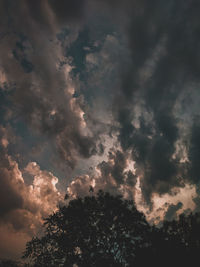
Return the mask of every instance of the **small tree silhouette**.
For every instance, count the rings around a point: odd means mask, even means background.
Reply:
[[[136,254],[151,246],[150,242],[151,228],[148,224],[143,214],[136,209],[133,201],[123,200],[121,196],[112,196],[108,193],[101,192],[100,190],[96,196],[88,196],[84,198],[79,198],[69,201],[68,205],[59,208],[59,210],[45,219],[45,235],[40,238],[35,237],[28,243],[24,254],[24,258],[29,258],[32,262],[34,266],[65,266],[69,267],[75,264],[80,267],[99,266],[130,266],[136,259]]]

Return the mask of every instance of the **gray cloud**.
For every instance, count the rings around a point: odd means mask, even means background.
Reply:
[[[34,235],[42,233],[42,228],[43,218],[53,211],[57,209],[57,205],[62,201],[63,197],[55,186],[58,181],[58,179],[49,172],[40,170],[40,167],[35,163],[29,163],[26,170],[32,178],[31,184],[29,185],[25,184],[24,178],[20,169],[16,161],[13,161],[11,157],[7,153],[7,144],[5,141],[0,143],[2,143],[0,155],[0,230],[1,236],[0,257],[8,257],[17,258],[21,257],[21,254],[25,247],[26,242]]]
[[[73,1],[73,0],[66,1],[62,0],[58,2],[59,1],[53,0],[48,0],[48,2],[51,7],[53,11],[56,15],[57,20],[61,22],[68,20],[74,19],[74,20],[78,19],[79,20],[83,17],[85,9],[85,5],[86,1],[84,0],[77,0]]]
[[[195,118],[192,126],[190,139],[189,146],[188,156],[190,164],[189,167],[189,179],[196,184],[198,184],[200,180],[199,178],[200,164],[200,127],[199,118]]]
[[[185,133],[181,132],[180,125],[184,117],[175,113],[175,108],[181,94],[186,94],[187,86],[191,86],[191,83],[199,82],[199,49],[198,20],[197,9],[200,7],[196,1],[192,1],[185,3],[174,2],[170,1],[164,4],[157,1],[150,2],[148,1],[133,1],[132,17],[129,30],[129,48],[132,53],[132,62],[127,68],[128,72],[122,74],[121,95],[116,98],[114,110],[116,119],[120,125],[118,138],[124,151],[131,150],[133,158],[136,162],[137,174],[142,176],[141,181],[142,190],[146,201],[150,202],[151,197],[154,191],[160,194],[168,193],[174,186],[182,186],[185,178],[183,170],[188,168],[187,164],[181,163],[179,157],[175,156],[177,143]],[[192,153],[198,162],[198,160],[194,153],[198,153],[198,140],[191,146],[195,147],[196,152]],[[184,127],[190,128],[189,124]],[[194,169],[195,162],[192,168]]]
[[[94,194],[101,190],[108,191],[115,195],[116,194],[121,194],[128,198],[134,198],[135,189],[134,188],[137,178],[132,169],[130,169],[129,162],[129,158],[128,154],[126,154],[118,150],[110,150],[107,161],[103,161],[96,166],[96,171],[89,175],[79,176],[74,179],[68,186],[68,192],[70,197],[81,196],[87,194],[92,186]]]
[[[10,14],[7,23],[4,28],[7,33],[4,37],[1,44],[1,67],[6,73],[6,80],[14,84],[14,89],[11,93],[9,99],[12,105],[12,110],[13,118],[25,120],[25,123],[36,133],[41,133],[47,136],[57,149],[62,158],[70,167],[74,168],[78,156],[88,158],[95,154],[102,153],[102,145],[100,146],[100,140],[94,129],[88,129],[85,120],[83,116],[85,112],[85,105],[83,96],[75,97],[73,95],[75,91],[74,87],[78,87],[78,82],[72,80],[71,72],[72,68],[70,60],[65,55],[63,45],[56,38],[56,34],[62,29],[60,25],[61,21],[64,27],[71,23],[73,18],[80,18],[83,8],[82,6],[84,1],[66,1],[61,1],[58,6],[57,1],[35,1],[23,2],[18,5],[11,2],[6,2],[2,1],[3,8]],[[67,37],[68,45],[76,36],[76,28],[72,33]],[[58,24],[54,20],[61,20]]]
[[[0,129],[0,191],[0,229],[6,225],[13,232],[21,232],[27,235],[31,236],[41,230],[42,219],[49,214],[49,213],[57,208],[58,203],[63,199],[56,187],[58,180],[53,174],[47,171],[42,171],[37,163],[31,162],[27,165],[24,171],[30,175],[31,179],[30,184],[26,184],[22,172],[19,168],[18,163],[12,159],[12,158],[8,153],[8,149],[10,145],[11,141],[13,141],[10,128],[7,129],[1,126]]]

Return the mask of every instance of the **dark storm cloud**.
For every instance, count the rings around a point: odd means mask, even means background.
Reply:
[[[17,192],[16,191],[14,186],[11,181],[13,180],[12,174],[7,170],[1,168],[0,183],[0,215],[1,217],[7,213],[8,212],[22,207],[23,203],[23,199],[19,193]]]
[[[139,127],[134,127],[132,121],[134,115],[131,115],[131,107],[130,110],[126,108],[125,110],[120,110],[119,115],[120,123],[121,127],[119,137],[120,142],[124,150],[131,150],[133,160],[136,161],[136,166],[137,174],[141,176],[141,184],[144,196],[146,201],[150,201],[152,192],[156,192],[160,194],[166,193],[175,186],[181,185],[181,181],[177,177],[179,170],[180,164],[176,158],[175,159],[171,158],[175,151],[174,143],[176,140],[175,136],[177,132],[176,127],[166,118],[158,122],[161,124],[155,127],[155,119],[152,123],[144,121],[142,115],[139,119]],[[169,132],[167,128],[167,127],[169,127]]]
[[[10,24],[5,26],[13,26],[12,23],[17,23],[16,26],[23,22],[25,23],[21,29],[19,28],[16,30],[22,31],[27,28],[34,26],[28,25],[31,21],[46,30],[51,30],[52,23],[51,18],[54,17],[57,23],[61,25],[66,22],[73,20],[80,20],[84,14],[85,0],[79,0],[71,1],[73,0],[66,1],[62,0],[58,1],[54,0],[42,0],[44,1],[36,0],[28,0],[30,1],[23,0],[19,2],[14,1],[10,0],[6,1],[5,0],[1,0],[1,7],[2,15],[1,19]],[[18,21],[15,21],[16,17],[18,18]],[[20,14],[23,17],[19,17]]]
[[[57,20],[62,22],[66,20],[75,19],[79,19],[83,16],[84,12],[85,4],[86,0],[71,0],[67,1],[63,0],[58,1],[54,0],[48,0],[48,2],[55,13],[57,18]]]
[[[67,164],[73,168],[79,157],[88,158],[94,155],[104,153],[100,135],[108,132],[108,128],[118,136],[118,140],[123,150],[108,158],[108,162],[104,161],[98,166],[103,178],[112,177],[116,184],[120,186],[126,181],[134,186],[137,177],[131,173],[125,175],[126,161],[126,153],[130,152],[135,163],[136,175],[140,177],[143,195],[146,201],[151,202],[152,193],[164,194],[169,193],[173,187],[183,186],[187,169],[188,173],[187,182],[198,183],[199,162],[198,122],[190,131],[191,124],[180,127],[184,122],[184,112],[180,97],[186,94],[187,88],[199,83],[200,56],[199,19],[200,4],[196,0],[186,1],[168,1],[164,3],[158,0],[94,1],[63,1],[48,0],[40,1],[23,1],[19,4],[13,1],[0,1],[2,9],[1,19],[4,30],[1,34],[1,67],[6,71],[6,79],[15,85],[10,98],[14,118],[22,118],[32,130],[47,137]],[[99,110],[96,104],[98,96],[102,97],[101,101],[107,103],[109,114],[109,122],[107,126],[97,120],[94,114]],[[188,152],[189,162],[180,161],[184,155],[177,154],[177,143],[181,143],[186,136],[190,138]],[[102,30],[99,24],[105,26],[105,22],[116,24],[103,37]],[[105,21],[96,23],[91,23],[97,15],[104,17]],[[179,104],[182,115],[176,113],[177,103]],[[60,33],[65,31],[64,38],[56,38]],[[89,80],[80,82],[79,78],[86,79],[89,75]],[[87,98],[87,93],[83,96],[86,91],[93,95]],[[99,94],[91,92],[99,89]],[[89,108],[89,100],[94,103]],[[117,70],[112,70],[114,64]]]
[[[17,191],[15,187],[15,181],[14,183],[15,178],[12,171],[8,157],[6,155],[6,148],[7,144],[6,133],[7,135],[6,130],[4,127],[0,127],[0,141],[1,139],[0,146],[0,216],[2,217],[8,212],[18,208],[22,207],[23,203],[23,199],[22,197]]]
[[[74,97],[72,91],[75,86],[77,87],[76,82],[72,81],[70,70],[70,60],[66,58],[61,44],[55,39],[57,33],[61,31],[62,27],[68,26],[75,19],[80,23],[84,8],[84,1],[48,1],[23,1],[18,4],[12,1],[1,1],[3,11],[1,20],[8,23],[4,27],[5,35],[1,42],[1,58],[0,62],[1,68],[5,70],[7,80],[15,84],[14,89],[11,94],[10,99],[12,106],[13,117],[17,119],[23,118],[26,124],[30,126],[33,131],[42,133],[50,138],[52,143],[57,149],[63,160],[72,168],[75,166],[77,156],[81,156],[87,158],[95,154],[102,153],[102,146],[95,130],[89,129],[90,134],[83,133],[83,129],[84,118],[82,117],[85,112],[85,103],[82,97]],[[76,28],[73,33],[68,35],[68,46],[76,36]],[[77,30],[81,25],[76,24]]]
[[[199,118],[195,118],[193,124],[192,128],[191,133],[189,144],[189,149],[188,156],[190,164],[189,167],[189,180],[194,183],[199,185],[200,179],[200,122]]]
[[[13,212],[14,211],[22,208],[24,204],[24,200],[22,195],[20,193],[20,187],[24,187],[23,186],[20,181],[16,180],[15,174],[4,149],[0,148],[2,149],[0,156],[1,160],[0,167],[0,218],[1,216],[0,223],[3,221],[6,215]]]
[[[131,150],[133,158],[136,162],[137,173],[142,176],[141,181],[142,190],[145,198],[149,203],[153,191],[162,194],[167,193],[175,186],[182,186],[183,182],[182,172],[184,164],[180,164],[180,158],[175,156],[176,150],[176,142],[181,139],[181,134],[179,126],[180,119],[174,111],[180,94],[184,94],[187,86],[193,82],[199,82],[199,71],[200,67],[199,48],[200,41],[199,34],[200,25],[198,21],[198,15],[200,8],[198,1],[180,2],[169,1],[165,3],[156,1],[132,1],[132,16],[128,35],[129,41],[129,45],[132,55],[132,63],[122,72],[121,96],[116,100],[114,110],[116,118],[120,125],[118,138],[124,150]],[[192,169],[197,169],[198,155],[198,138],[195,139],[197,129],[193,129],[192,138],[193,146],[191,154],[193,158]],[[136,127],[134,120],[138,120]],[[139,109],[140,116],[136,115]]]

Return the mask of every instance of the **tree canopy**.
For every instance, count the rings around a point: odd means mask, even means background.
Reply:
[[[45,235],[41,238],[34,238],[27,244],[27,248],[24,256],[31,258],[36,266],[72,266],[76,264],[79,266],[110,266],[126,266],[135,257],[137,249],[146,246],[150,246],[149,241],[150,228],[143,214],[136,209],[133,201],[123,200],[121,196],[111,196],[110,194],[99,191],[96,197],[92,196],[71,200],[67,206],[60,207],[58,211],[48,217],[45,221]]]
[[[146,220],[144,214],[137,210],[133,201],[125,200],[120,196],[113,196],[100,190],[97,195],[92,195],[68,201],[66,205],[59,207],[58,211],[46,218],[44,224],[45,232],[42,237],[34,237],[27,245],[24,257],[29,259],[31,266],[38,267],[46,267],[61,266],[72,267],[76,266],[80,267],[125,266],[144,266],[149,265],[160,266],[164,264],[171,264],[172,266],[177,262],[183,266],[186,263],[191,264],[192,260],[196,259],[200,250],[200,218],[199,214],[181,215],[178,221],[164,222],[162,227],[158,228],[150,225]]]

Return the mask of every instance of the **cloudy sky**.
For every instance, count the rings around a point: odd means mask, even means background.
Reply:
[[[144,211],[149,221],[156,224],[165,219],[175,219],[180,213],[200,210],[200,31],[199,15],[200,11],[199,0],[170,0],[166,1],[154,0],[38,0],[0,0],[0,239],[0,257],[17,258],[23,250],[25,244],[33,235],[40,234],[42,219],[55,210],[67,192],[71,198],[88,194],[91,185],[94,189],[94,193],[102,189],[134,199],[139,209]]]

